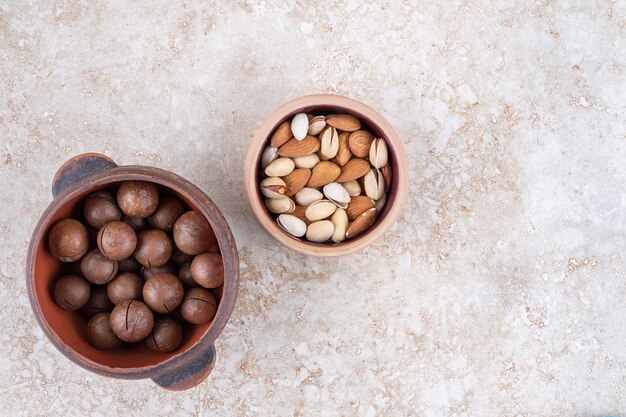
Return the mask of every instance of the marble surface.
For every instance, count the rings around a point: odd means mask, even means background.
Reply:
[[[0,181],[3,185],[0,216],[0,345],[0,415],[106,416],[110,415],[325,416],[596,416],[626,412],[626,1],[438,1],[432,2],[290,1],[183,2],[157,1],[6,1],[0,2]],[[89,151],[105,153],[121,164],[143,164],[172,170],[200,186],[221,208],[240,246],[242,279],[237,307],[217,344],[218,362],[210,378],[191,391],[170,394],[148,381],[119,381],[96,376],[70,363],[45,339],[28,306],[24,277],[25,251],[34,225],[51,198],[50,182],[58,166],[73,155]],[[282,248],[269,238],[251,216],[242,187],[243,160],[250,136],[270,110],[292,98],[322,91],[360,99],[385,115],[404,140],[413,181],[403,217],[385,238],[363,252],[334,261],[309,258]]]

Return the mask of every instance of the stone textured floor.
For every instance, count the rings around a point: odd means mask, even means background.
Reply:
[[[595,416],[626,412],[626,1],[438,1],[432,2],[290,1],[185,2],[157,1],[8,1],[0,2],[0,244],[0,415],[25,416],[191,415],[244,416]],[[96,376],[68,362],[41,333],[27,303],[24,276],[25,252],[34,224],[51,199],[50,182],[57,168],[72,155],[89,151],[105,153],[121,164],[142,164],[170,169],[195,183],[220,206],[239,244],[242,278],[237,308],[217,344],[218,363],[208,380],[191,391],[170,394],[147,381],[119,381]],[[324,91],[363,100],[387,117],[405,142],[413,181],[403,217],[385,238],[363,252],[337,260],[312,259],[279,247],[253,220],[242,189],[243,160],[251,134],[270,111],[291,98]]]

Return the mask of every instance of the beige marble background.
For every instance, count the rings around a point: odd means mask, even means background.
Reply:
[[[626,412],[626,2],[620,1],[303,1],[0,1],[0,244],[0,416],[214,415],[223,416],[596,416]],[[220,206],[239,244],[242,278],[237,308],[217,344],[219,359],[209,380],[187,393],[169,393],[146,381],[119,381],[96,376],[68,362],[41,334],[27,302],[24,278],[25,251],[34,225],[51,198],[50,183],[55,170],[69,157],[87,151],[103,152],[122,164],[142,164],[170,169],[198,185]],[[404,139],[413,179],[403,218],[382,241],[355,255],[336,260],[311,259],[277,246],[255,222],[245,201],[242,184],[244,154],[253,131],[273,108],[294,97],[319,92],[339,93],[364,101],[385,115]]]

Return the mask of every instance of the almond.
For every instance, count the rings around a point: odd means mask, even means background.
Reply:
[[[334,115],[330,115],[326,117],[327,124],[341,130],[350,132],[355,131],[361,128],[361,124],[358,118],[354,116],[346,114],[338,114]]]
[[[307,155],[312,154],[316,152],[320,149],[320,144],[319,140],[315,137],[311,136],[307,136],[302,140],[298,141],[295,137],[283,145],[279,147],[278,151],[278,155],[280,156],[293,158]]]
[[[289,121],[285,121],[276,129],[271,138],[270,143],[271,147],[279,147],[288,141],[292,136],[291,128],[291,124]]]
[[[343,166],[352,158],[352,154],[349,148],[349,142],[350,132],[343,132],[338,135],[339,144],[337,153],[335,157],[336,162],[341,166]]]
[[[374,200],[367,196],[359,196],[351,198],[350,202],[345,210],[349,220],[351,221],[355,219],[359,215],[365,211],[370,209],[375,206]]]
[[[341,168],[341,173],[336,179],[337,182],[345,182],[354,180],[359,178],[365,175],[369,171],[370,167],[369,162],[363,159],[354,158],[349,161],[346,165]]]
[[[306,184],[311,176],[311,170],[307,169],[296,169],[283,178],[284,182],[286,186],[284,190],[284,195],[288,197],[292,197],[302,189]]]
[[[365,158],[369,156],[370,150],[371,145],[374,140],[373,135],[367,131],[363,130],[358,130],[351,133],[349,139],[349,146],[350,150],[356,157],[361,158]]]
[[[335,181],[340,174],[341,170],[337,165],[329,161],[322,161],[313,168],[311,176],[306,186],[313,188],[318,188]]]
[[[307,226],[310,222],[306,217],[306,207],[305,207],[301,205],[296,205],[293,211],[289,212],[289,214],[294,216],[303,221]]]
[[[350,225],[347,230],[345,235],[346,239],[354,238],[359,235],[373,225],[377,217],[377,211],[375,208],[371,208],[360,214]]]
[[[384,179],[385,187],[385,191],[389,191],[391,185],[392,175],[392,170],[389,163],[381,168],[380,167],[380,171]]]

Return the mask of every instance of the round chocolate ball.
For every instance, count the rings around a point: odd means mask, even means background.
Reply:
[[[113,331],[121,340],[131,343],[143,340],[151,332],[154,321],[154,317],[152,312],[148,306],[142,302],[137,300],[128,300],[117,304],[111,313],[110,320],[110,324]]]
[[[137,241],[137,245],[134,254],[134,256],[140,264],[147,268],[158,267],[164,266],[169,259],[170,259],[173,249],[171,241],[168,235],[164,231],[158,230],[146,230],[139,233]]]
[[[217,303],[212,293],[205,289],[201,288],[191,288],[186,292],[180,307],[181,314],[186,321],[195,324],[202,324],[211,321],[215,316],[217,309]]]
[[[132,272],[136,273],[139,272],[142,267],[140,263],[133,257],[135,256],[129,256],[128,258],[124,259],[118,261],[118,272]]]
[[[109,259],[105,256],[97,249],[93,249],[84,256],[81,261],[81,271],[84,277],[89,281],[97,285],[105,284],[111,280],[116,276],[118,269],[117,261]]]
[[[182,341],[183,330],[179,322],[171,318],[163,318],[156,321],[155,322],[151,333],[146,340],[148,348],[154,351],[165,353],[170,352],[178,348]]]
[[[178,249],[176,249],[173,253],[171,257],[171,260],[177,264],[180,265],[190,262],[193,258],[193,256],[185,253]]]
[[[177,198],[167,196],[161,199],[158,207],[155,212],[148,217],[148,222],[153,228],[167,231],[171,231],[176,221],[185,211],[185,210],[182,204]]]
[[[176,246],[182,251],[190,255],[196,255],[210,249],[215,239],[215,235],[209,223],[203,215],[195,211],[189,211],[180,216],[176,222],[173,229],[173,235]]]
[[[106,286],[97,286],[91,286],[91,294],[88,301],[84,307],[82,308],[82,312],[86,314],[88,317],[92,317],[97,314],[103,312],[110,312],[114,306],[107,295]]]
[[[181,303],[184,294],[184,290],[181,282],[175,275],[168,273],[161,273],[152,277],[146,281],[143,287],[143,298],[145,303],[155,312],[163,314],[169,313],[176,309]]]
[[[101,252],[110,259],[115,260],[120,260],[125,259],[132,255],[137,245],[137,237],[133,228],[125,222],[119,221],[112,221],[103,226],[100,230],[97,237],[97,245]]]
[[[159,202],[159,196],[157,188],[154,184],[143,181],[125,181],[120,186],[117,193],[117,201],[120,208],[127,216],[134,217],[145,218],[149,216],[157,209]]]
[[[142,296],[142,290],[144,282],[139,276],[131,272],[125,272],[119,274],[107,284],[107,294],[112,303],[116,305],[124,301],[132,299],[141,300]]]
[[[87,329],[87,333],[90,343],[95,347],[102,350],[108,350],[113,349],[121,345],[122,341],[116,336],[111,327],[110,322],[110,313],[106,312],[95,314],[89,321]]]
[[[201,286],[207,288],[216,288],[223,284],[224,278],[223,258],[218,253],[207,252],[196,256],[191,264],[191,273],[194,280],[197,283]]]
[[[181,266],[181,267],[178,273],[178,276],[181,281],[185,286],[190,287],[197,287],[198,285],[194,279],[191,273],[191,262],[189,262]]]
[[[89,234],[86,227],[78,221],[73,219],[65,219],[56,223],[50,231],[48,238],[49,247],[53,257],[63,262],[73,262],[83,257],[89,248]]]
[[[87,304],[91,294],[91,288],[89,282],[77,275],[67,275],[58,279],[54,288],[54,298],[56,303],[61,307],[67,310],[76,310],[81,308]]]
[[[168,262],[161,267],[148,268],[142,267],[141,269],[141,273],[144,280],[147,280],[156,275],[162,273],[166,272],[167,273],[176,274],[177,270],[176,266],[172,262]]]
[[[85,200],[83,211],[86,222],[98,230],[107,223],[113,221],[120,220],[122,214],[110,192],[102,190],[89,195]]]
[[[146,229],[148,225],[146,219],[137,217],[131,217],[124,215],[123,215],[121,220],[130,225],[135,231],[137,233]]]

